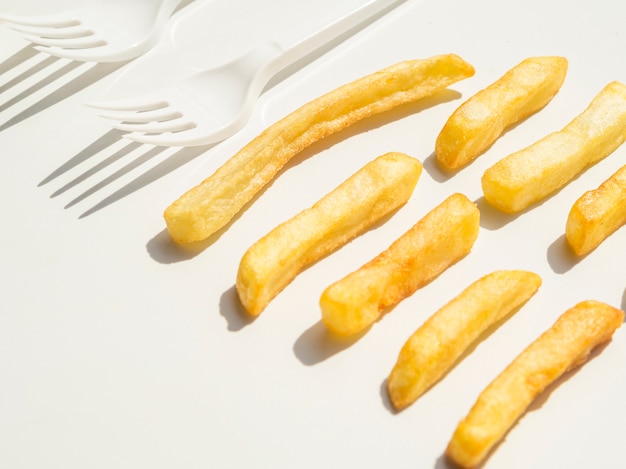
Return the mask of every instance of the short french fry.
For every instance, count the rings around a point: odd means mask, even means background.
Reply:
[[[568,310],[545,332],[516,358],[480,395],[466,417],[459,423],[447,448],[446,455],[459,466],[463,468],[472,468],[481,463],[488,454],[523,414],[535,398],[559,377],[569,370],[584,363],[593,349],[599,345],[610,340],[615,330],[620,327],[624,319],[624,312],[603,303],[592,301],[585,301]]]
[[[330,253],[405,203],[410,197],[421,175],[422,165],[420,161],[400,153],[388,153],[367,164],[344,182],[313,205],[275,228],[248,249],[241,260],[237,276],[236,287],[240,300],[248,313],[255,316],[260,314],[273,298],[296,277],[302,269]]]
[[[592,101],[585,111],[576,117],[560,131],[550,134],[528,147],[507,156],[486,170],[482,178],[482,187],[486,201],[507,214],[518,212],[541,200],[561,188],[586,168],[604,158],[616,149],[626,138],[626,86],[618,82],[611,82]]]
[[[449,267],[469,253],[479,233],[479,211],[475,204],[461,194],[453,194],[431,211],[384,251],[362,267],[326,288],[321,296],[320,301],[323,322],[329,330],[336,334],[345,336],[355,334],[369,327],[380,317],[384,310],[396,304],[432,280]]]
[[[402,348],[387,382],[388,391],[392,403],[396,409],[401,410],[411,404],[446,373],[465,351],[472,344],[488,329],[525,303],[539,288],[542,282],[540,276],[534,273],[520,270],[504,270],[494,272],[479,279],[433,315],[409,338]]]
[[[575,253],[580,256],[587,254],[598,246],[610,235],[626,223],[626,166],[623,166],[596,189],[584,193],[574,204],[570,210],[566,224],[566,239]]]
[[[453,170],[463,167],[475,159],[497,140],[506,129],[540,110],[550,101],[560,88],[565,78],[568,66],[567,60],[562,57],[551,56],[547,57],[532,57],[523,61],[508,71],[499,79],[464,102],[450,117],[441,131],[436,141],[435,151],[437,159],[443,168]]]
[[[225,226],[239,212],[243,209],[264,186],[269,183],[290,159],[314,143],[363,119],[434,94],[454,83],[474,75],[474,68],[457,55],[447,54],[424,59],[404,61],[340,87],[308,103],[272,125],[240,150],[214,173],[199,184],[185,193],[165,210],[164,216],[170,236],[176,243],[187,243],[204,240]]]

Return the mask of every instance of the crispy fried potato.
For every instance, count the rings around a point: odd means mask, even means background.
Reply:
[[[345,128],[360,120],[431,95],[453,84],[474,74],[474,68],[455,54],[447,54],[420,60],[405,61],[379,71],[338,88],[308,103],[274,124],[245,146],[212,175],[184,194],[165,210],[164,216],[170,236],[176,243],[187,243],[204,240],[227,224],[278,172],[291,158],[313,143]]]
[[[432,316],[409,338],[402,348],[387,382],[387,387],[392,404],[399,410],[407,407],[443,376],[465,351],[474,342],[488,329],[514,311],[536,293],[542,282],[540,276],[534,273],[520,270],[505,270],[494,272],[479,279]]]
[[[610,235],[626,223],[626,164],[594,190],[589,191],[582,195],[574,204],[570,210],[566,224],[566,239],[575,253],[580,256],[587,254],[598,246]]]
[[[411,195],[421,174],[422,164],[417,160],[401,153],[388,153],[367,164],[344,182],[313,205],[277,227],[248,249],[241,260],[237,276],[236,288],[244,308],[253,316],[259,315],[274,297],[297,276],[302,269],[333,251],[405,203]]]
[[[565,78],[568,66],[568,62],[564,57],[530,57],[508,71],[499,79],[464,102],[449,118],[436,140],[435,151],[437,160],[444,169],[451,170],[461,168],[475,159],[497,140],[500,135],[509,127],[533,114],[545,106],[559,90]]]
[[[491,204],[502,211],[508,213],[519,212],[561,188],[586,168],[604,158],[616,149],[626,138],[626,86],[618,82],[611,82],[592,101],[585,111],[575,118],[560,131],[548,135],[525,149],[509,155],[486,170],[482,178],[482,186],[485,198]]]
[[[469,253],[479,233],[479,211],[474,203],[461,194],[453,194],[430,212],[384,251],[365,265],[328,287],[321,296],[320,301],[323,322],[329,330],[337,334],[346,336],[358,333],[373,324],[380,316],[384,310],[396,304],[435,278],[446,269]]]
[[[620,327],[624,319],[624,312],[605,304],[594,301],[585,301],[568,310],[545,332],[518,356],[480,395],[466,417],[459,423],[447,448],[446,455],[460,467],[469,468],[477,466],[503,437],[537,396],[559,377],[569,370],[584,363],[593,349],[611,338],[615,330]]]

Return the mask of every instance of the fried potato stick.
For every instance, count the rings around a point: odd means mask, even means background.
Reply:
[[[241,260],[237,276],[236,288],[241,302],[250,315],[258,316],[281,290],[293,280],[302,269],[330,253],[405,203],[410,197],[421,175],[422,165],[418,160],[400,153],[388,153],[367,164],[344,182],[313,205],[275,228],[248,249]]]
[[[482,186],[485,198],[491,204],[502,211],[508,213],[518,212],[541,200],[564,186],[586,168],[602,159],[614,151],[626,138],[626,86],[619,82],[611,82],[592,101],[588,107],[561,130],[550,134],[528,147],[507,156],[486,170],[482,178]]]
[[[600,185],[597,189],[586,192],[576,201],[570,210],[566,224],[566,238],[573,251],[579,256],[583,256],[597,247],[610,235],[626,223],[626,164]]]
[[[454,83],[474,75],[474,68],[455,54],[448,54],[425,59],[405,61],[389,67],[340,87],[308,103],[272,125],[245,146],[210,176],[183,195],[165,210],[164,216],[171,239],[179,243],[188,243],[203,240],[222,228],[268,183],[291,158],[314,143],[363,119],[434,94]]]
[[[542,282],[540,276],[532,272],[520,270],[502,270],[493,272],[481,278],[469,286],[460,294],[430,317],[404,344],[387,382],[387,386],[391,402],[397,410],[405,409],[442,377],[467,349],[473,343],[487,330],[518,308],[537,292]]]
[[[446,455],[460,467],[471,468],[481,463],[490,451],[504,436],[525,411],[535,398],[552,383],[569,370],[583,364],[595,347],[610,340],[615,330],[620,327],[624,319],[624,312],[603,303],[595,301],[583,301],[565,312],[556,322],[517,357],[480,395],[466,417],[459,423],[447,448]]]
[[[435,148],[436,157],[441,166],[448,170],[454,170],[469,164],[494,143],[507,128],[535,113],[546,105],[559,90],[565,78],[568,66],[568,61],[564,57],[549,56],[547,57],[533,57],[526,59],[508,71],[499,79],[464,102],[449,118],[437,138]]]
[[[362,267],[326,288],[320,299],[320,304],[323,322],[329,330],[336,334],[346,336],[358,333],[370,326],[380,317],[384,310],[396,304],[429,282],[469,253],[479,233],[479,211],[475,204],[462,194],[453,194],[427,214],[383,252]]]

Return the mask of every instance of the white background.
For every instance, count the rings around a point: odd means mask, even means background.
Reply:
[[[142,75],[140,63],[103,65],[78,64],[33,53],[17,34],[0,25],[0,284],[0,468],[134,468],[447,468],[442,455],[456,425],[485,385],[564,311],[583,299],[595,299],[626,308],[626,228],[619,230],[584,259],[575,259],[562,238],[569,207],[585,191],[596,187],[626,162],[626,147],[622,147],[546,201],[515,217],[503,216],[483,203],[479,180],[484,170],[500,158],[565,125],[611,80],[626,81],[624,60],[626,3],[609,0],[584,1],[408,0],[403,5],[273,84],[263,96],[248,127],[216,147],[176,149],[130,143],[82,104],[167,76]],[[476,76],[452,86],[451,92],[363,122],[306,150],[228,227],[201,245],[182,248],[170,243],[161,212],[184,191],[207,176],[268,125],[323,92],[398,61],[454,51],[476,67]],[[424,171],[411,200],[389,220],[305,271],[253,322],[242,312],[233,288],[241,254],[269,229],[316,201],[367,162],[386,151],[402,151],[423,161]],[[489,468],[614,468],[626,461],[626,378],[623,359],[626,353],[625,328],[592,360],[551,387],[515,426],[485,464]],[[406,300],[357,340],[342,341],[329,336],[320,322],[318,298],[325,286],[371,259],[452,192],[464,193],[481,208],[481,232],[471,254]],[[534,270],[544,278],[542,287],[526,306],[481,343],[441,381],[404,412],[391,411],[384,384],[402,344],[426,318],[481,275],[506,268]],[[453,175],[441,173],[433,159],[434,140],[449,115],[463,101],[528,56],[557,54],[569,58],[569,71],[562,89],[547,107],[508,132],[472,165]],[[209,0],[202,30],[174,28],[174,40],[216,62],[256,38],[250,31],[266,19],[240,1]],[[80,3],[73,1],[0,0],[0,12],[35,12]],[[267,6],[267,21],[295,24],[280,17],[280,2],[257,2]]]

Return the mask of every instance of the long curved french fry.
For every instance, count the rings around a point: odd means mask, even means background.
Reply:
[[[315,142],[343,129],[360,120],[431,95],[454,83],[474,75],[474,67],[456,55],[448,54],[424,59],[405,61],[379,71],[338,88],[308,103],[272,125],[233,156],[212,175],[184,194],[165,210],[164,216],[170,236],[179,244],[204,240],[227,224],[278,172],[291,158]]]
[[[447,448],[446,455],[460,467],[471,468],[480,464],[491,450],[521,416],[536,397],[565,372],[584,363],[593,349],[611,338],[616,329],[622,325],[625,312],[596,301],[583,301],[565,312],[552,326],[530,345],[496,378],[482,392],[466,417],[459,423]]]
[[[450,116],[437,138],[435,148],[436,157],[441,166],[449,170],[457,169],[468,164],[484,151],[509,127],[533,114],[545,106],[559,90],[564,80],[569,65],[564,57],[550,56],[548,57],[533,57],[526,59],[508,71],[499,79],[467,100]]]
[[[259,315],[270,301],[304,268],[333,251],[406,202],[414,190],[422,171],[422,164],[418,160],[400,153],[388,153],[367,164],[336,188],[310,207],[275,228],[248,249],[241,260],[237,277],[236,288],[242,304],[251,315]]]
[[[450,196],[427,214],[385,250],[369,262],[328,287],[321,296],[320,301],[323,322],[330,331],[339,335],[347,336],[363,331],[377,320],[386,308],[393,306],[431,281],[444,271],[469,253],[479,233],[479,209],[465,195],[457,193]]]
[[[612,175],[596,189],[584,193],[574,204],[569,212],[566,224],[566,239],[575,253],[580,256],[587,254],[598,246],[611,234],[626,223],[626,164]]]
[[[608,85],[596,96],[585,110],[559,131],[550,134],[526,148],[505,157],[486,170],[482,177],[482,187],[486,201],[507,214],[518,212],[541,200],[565,185],[587,167],[599,161],[614,151],[626,138],[626,85],[619,82],[613,82]]]
[[[387,386],[391,402],[397,410],[407,407],[443,376],[446,372],[471,344],[475,342],[485,331],[527,301],[538,289],[542,282],[541,277],[535,273],[521,270],[506,270],[492,272],[473,283],[451,301],[434,314],[409,338],[400,351],[397,361],[388,379]]]

